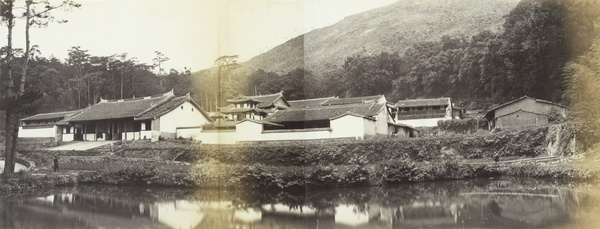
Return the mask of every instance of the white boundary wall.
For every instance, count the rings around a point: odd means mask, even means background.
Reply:
[[[189,138],[195,139],[199,137],[202,131],[202,127],[192,127],[188,128],[177,128],[176,133],[176,138],[178,138],[180,137],[188,139]]]
[[[40,128],[33,127],[27,128],[19,127],[19,131],[18,136],[20,138],[55,138],[57,133],[56,126],[48,126],[44,127],[38,127]]]
[[[202,141],[202,144],[236,144],[238,140],[239,139],[237,139],[239,135],[234,131],[202,131],[197,137],[193,139]]]
[[[397,120],[396,123],[403,124],[415,127],[436,127],[439,120],[449,120],[452,118],[432,118],[430,119],[421,119],[401,120]]]

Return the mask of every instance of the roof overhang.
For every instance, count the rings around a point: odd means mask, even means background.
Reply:
[[[341,118],[347,116],[352,116],[366,119],[374,121],[376,121],[376,119],[375,118],[361,115],[349,112],[330,118],[329,120],[333,120]]]
[[[258,124],[266,125],[275,126],[283,127],[283,125],[276,123],[266,121],[262,120],[246,119],[245,119],[235,123],[238,124],[248,121],[249,122],[250,122]]]
[[[388,122],[388,125],[396,126],[398,127],[402,127],[409,128],[414,130],[415,128],[412,126],[404,124],[398,123],[396,123]]]

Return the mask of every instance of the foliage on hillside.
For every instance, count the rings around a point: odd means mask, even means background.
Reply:
[[[331,96],[355,96],[385,94],[390,101],[413,98],[452,97],[455,102],[468,108],[483,109],[526,95],[556,102],[570,102],[563,95],[567,87],[565,83],[571,78],[573,71],[565,68],[574,58],[587,52],[592,40],[598,36],[597,27],[594,23],[600,17],[593,9],[599,9],[598,3],[594,1],[536,0],[521,2],[502,19],[502,30],[482,30],[469,34],[442,34],[401,45],[393,42],[378,43],[374,37],[363,45],[352,38],[353,32],[368,24],[373,30],[363,29],[367,35],[386,27],[384,37],[394,37],[399,40],[406,35],[401,32],[406,28],[412,28],[417,35],[427,30],[434,31],[435,23],[431,23],[427,26],[386,28],[388,25],[369,12],[350,17],[336,25],[321,30],[326,31],[333,30],[347,37],[334,40],[341,45],[355,45],[346,50],[343,57],[337,57],[335,53],[336,45],[330,44],[319,48],[318,52],[328,53],[327,58],[336,64],[321,60],[312,65],[308,61],[313,61],[309,51],[291,52],[287,44],[276,48],[271,52],[280,52],[281,57],[269,59],[269,65],[257,70],[247,64],[245,68],[229,73],[235,76],[227,88],[236,93],[263,94],[281,91],[293,95],[291,99]],[[306,48],[320,39],[328,41],[333,38],[324,34],[316,35],[320,30],[305,35],[304,40],[314,37],[309,43],[293,40],[289,42]],[[421,11],[411,8],[410,2],[379,9],[377,15],[398,11],[409,9]],[[298,58],[304,62],[297,66],[286,62],[286,58]],[[438,15],[439,7],[428,8],[428,13]],[[470,23],[454,23],[450,28],[466,26]],[[364,49],[364,45],[377,46],[376,51]],[[323,64],[325,68],[313,68],[317,64]],[[419,18],[415,21],[426,21],[430,19]]]
[[[80,109],[96,103],[103,99],[122,99],[159,94],[172,89],[179,95],[190,92],[189,82],[191,73],[172,70],[168,75],[159,76],[152,71],[153,66],[139,63],[133,58],[127,58],[126,54],[107,56],[93,56],[81,47],[74,47],[68,50],[69,56],[66,60],[62,61],[53,57],[49,58],[34,56],[29,62],[27,90],[40,92],[44,96],[37,101],[34,106],[30,106],[28,110],[24,110],[22,116],[43,112],[50,112]],[[22,57],[17,56],[17,60],[12,69],[18,74],[22,67]]]
[[[315,30],[292,39],[287,42],[251,59],[247,64],[251,68],[269,71],[286,73],[297,68],[303,68],[318,73],[322,73],[333,67],[342,65],[345,58],[357,55],[368,55],[383,52],[393,53],[398,52],[402,53],[408,48],[415,44],[426,41],[436,41],[443,36],[460,37],[473,35],[484,30],[498,31],[504,21],[502,17],[508,13],[517,4],[518,0],[499,0],[485,1],[471,0],[449,1],[433,1],[403,0],[387,6],[350,16],[331,26]]]

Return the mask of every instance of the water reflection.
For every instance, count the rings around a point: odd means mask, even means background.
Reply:
[[[581,194],[568,187],[536,181],[494,180],[471,180],[469,181],[439,182],[387,187],[359,188],[317,191],[293,194],[285,192],[260,194],[221,190],[195,190],[156,188],[98,186],[82,186],[32,194],[28,196],[4,198],[0,205],[1,223],[5,228],[426,228],[533,228],[564,225],[573,219]]]

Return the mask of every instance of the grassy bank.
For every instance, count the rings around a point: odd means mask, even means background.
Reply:
[[[123,142],[114,147],[115,151],[59,152],[61,171],[72,173],[77,183],[157,185],[191,187],[255,189],[297,189],[329,187],[380,185],[391,185],[415,182],[462,179],[496,176],[508,176],[546,178],[567,182],[573,181],[584,182],[598,180],[600,174],[593,169],[584,169],[573,166],[572,156],[543,161],[529,160],[547,154],[548,139],[557,139],[548,136],[549,128],[544,127],[500,133],[465,136],[452,136],[411,139],[374,139],[363,141],[342,141],[295,143],[279,143],[236,145],[203,145],[188,141],[161,141],[154,143],[146,141]],[[39,173],[50,173],[53,153],[30,151],[24,153],[24,157],[35,162]],[[500,162],[494,162],[494,155],[501,155]]]
[[[66,186],[73,185],[77,184],[78,180],[76,176],[65,174],[41,175],[38,176],[25,173],[18,173],[13,176],[9,177],[4,177],[0,178],[0,191],[4,193],[24,193],[28,191],[37,190],[59,186]]]

